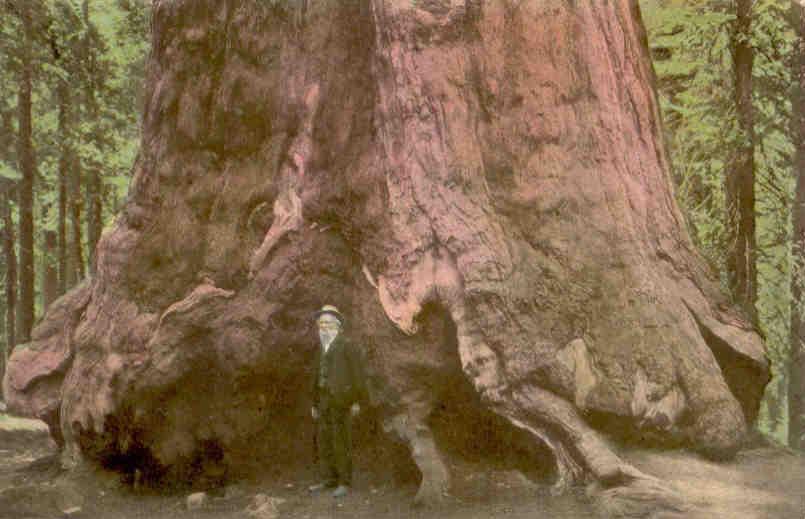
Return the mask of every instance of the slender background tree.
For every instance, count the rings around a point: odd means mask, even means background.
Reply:
[[[793,54],[791,58],[793,86],[791,99],[793,111],[791,134],[795,145],[794,168],[796,187],[792,213],[793,230],[792,245],[793,264],[791,284],[791,321],[790,358],[788,392],[788,439],[791,446],[798,449],[805,447],[805,285],[805,215],[805,7],[796,0],[791,2],[792,22],[796,32],[796,37]]]
[[[32,135],[32,99],[34,60],[34,27],[32,9],[33,2],[16,2],[16,9],[20,20],[21,34],[19,40],[20,65],[18,95],[18,115],[17,158],[22,177],[18,186],[19,204],[19,233],[20,297],[18,314],[19,328],[19,340],[27,342],[30,338],[34,320],[34,283],[35,279],[34,262],[34,186],[36,174],[36,165]]]

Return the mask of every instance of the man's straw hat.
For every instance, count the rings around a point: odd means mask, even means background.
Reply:
[[[324,305],[320,310],[315,313],[315,319],[317,319],[321,316],[325,314],[330,314],[337,318],[342,325],[346,322],[345,318],[341,312],[335,306],[331,305]]]

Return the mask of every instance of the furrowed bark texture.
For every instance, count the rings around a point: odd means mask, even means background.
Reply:
[[[33,64],[32,60],[33,24],[30,4],[23,4],[20,9],[20,15],[24,36],[19,48],[21,55],[21,66],[18,95],[18,162],[22,177],[18,186],[19,218],[19,280],[18,331],[19,339],[24,342],[30,340],[34,319],[34,242],[33,197],[36,166],[32,138],[32,84]]]
[[[374,406],[386,429],[407,443],[423,478],[417,500],[437,500],[449,483],[446,436],[434,433],[431,419],[466,386],[478,402],[534,444],[546,445],[555,453],[557,488],[591,477],[604,484],[645,496],[662,487],[619,459],[600,432],[625,431],[689,446],[716,457],[732,456],[755,417],[769,370],[759,335],[726,302],[690,243],[672,194],[642,22],[632,2],[373,1],[284,3],[212,0],[156,2],[143,144],[125,209],[97,246],[97,274],[53,305],[32,346],[13,355],[5,385],[13,408],[59,420],[54,426],[64,436],[65,460],[136,455],[155,470],[179,474],[212,449],[228,464],[247,446],[277,438],[285,450],[301,442],[293,432],[305,420],[310,396],[306,393],[315,343],[309,316],[323,303],[337,304],[350,319],[350,333],[366,352]]]

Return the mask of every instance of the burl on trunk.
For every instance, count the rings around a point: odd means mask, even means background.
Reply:
[[[97,246],[97,274],[55,303],[27,346],[15,350],[4,383],[12,409],[46,418],[63,445],[65,461],[129,457],[154,470],[181,475],[210,453],[227,464],[255,442],[299,443],[292,431],[304,420],[313,343],[309,315],[324,303],[335,304],[350,317],[351,334],[369,359],[373,404],[387,429],[406,441],[423,476],[418,500],[439,499],[451,473],[429,417],[463,377],[481,405],[555,453],[557,488],[592,478],[610,493],[653,492],[669,506],[681,506],[673,492],[618,458],[601,433],[619,429],[690,447],[718,459],[734,455],[754,420],[769,371],[760,337],[725,299],[692,245],[674,200],[644,30],[635,1],[379,0],[278,2],[271,0],[156,0],[143,140],[125,208]],[[436,316],[448,323],[449,334],[431,333]]]

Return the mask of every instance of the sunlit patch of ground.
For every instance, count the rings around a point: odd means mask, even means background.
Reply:
[[[666,481],[684,495],[696,506],[697,510],[687,515],[690,519],[721,518],[762,519],[772,518],[787,519],[805,519],[805,459],[802,455],[781,448],[764,447],[746,450],[740,453],[735,460],[728,463],[717,463],[679,452],[656,452],[642,451],[629,453],[624,456],[641,469]]]

